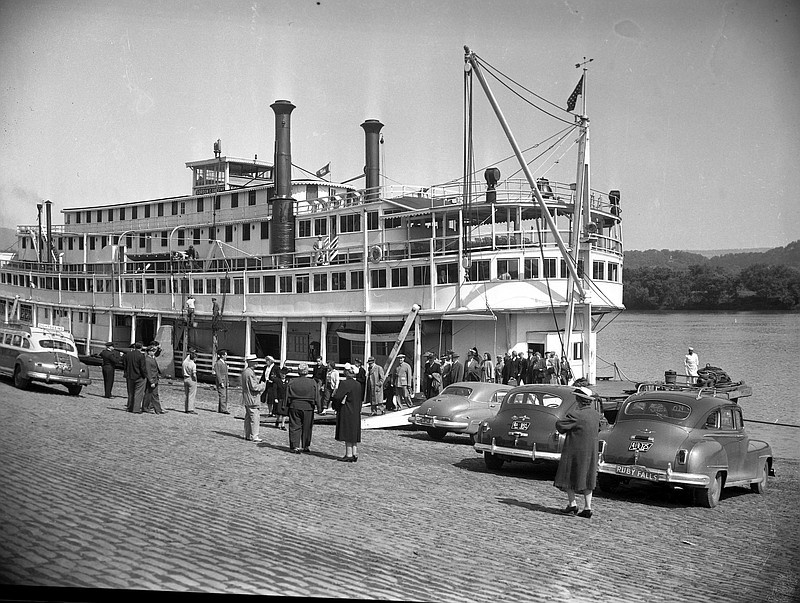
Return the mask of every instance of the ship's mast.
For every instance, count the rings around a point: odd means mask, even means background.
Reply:
[[[558,231],[557,227],[536,184],[521,150],[512,133],[498,104],[481,71],[477,57],[469,48],[465,46],[465,69],[474,71],[504,131],[524,173],[548,227],[560,251],[581,298],[584,296],[584,291],[576,271],[575,263],[571,258],[568,250]]]
[[[591,266],[590,259],[591,235],[589,226],[591,222],[590,193],[590,183],[589,120],[587,116],[587,64],[594,59],[585,59],[575,66],[583,69],[580,87],[582,102],[582,110],[580,115],[576,117],[580,130],[572,231],[570,239],[570,247],[575,261],[579,258],[583,264],[583,280]],[[573,360],[571,337],[574,322],[575,298],[575,288],[585,291],[581,296],[584,310],[583,323],[582,360],[584,377],[593,385],[596,379],[596,361],[591,344],[592,326],[591,296],[587,289],[583,289],[582,282],[573,282],[573,275],[570,271],[567,283],[568,307],[566,317],[564,344],[564,352],[569,360]]]

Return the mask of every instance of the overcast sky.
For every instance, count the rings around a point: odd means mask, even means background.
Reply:
[[[463,45],[468,45],[488,63],[563,108],[581,73],[574,64],[590,57],[586,102],[591,125],[592,187],[602,191],[621,189],[626,249],[712,249],[777,247],[800,238],[800,42],[800,3],[792,1],[452,0],[120,1],[1,1],[0,6],[0,115],[4,142],[0,162],[0,217],[4,226],[36,223],[36,202],[50,198],[60,224],[60,209],[189,194],[192,178],[184,162],[213,157],[213,142],[221,138],[223,155],[272,161],[275,115],[268,106],[277,99],[292,100],[292,160],[311,172],[331,161],[331,179],[341,181],[361,174],[364,162],[363,120],[378,119],[384,123],[384,171],[388,182],[430,185],[461,177],[463,161]],[[509,162],[497,163],[512,153],[482,92],[475,92],[475,154],[477,168],[497,164],[505,177],[518,169]],[[564,127],[520,102],[490,81],[521,147],[537,144]],[[533,164],[553,180],[575,180],[574,148],[555,167]]]

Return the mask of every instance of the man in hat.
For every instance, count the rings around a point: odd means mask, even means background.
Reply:
[[[245,359],[246,366],[241,374],[242,398],[242,402],[245,409],[244,426],[244,438],[248,441],[258,442],[262,441],[259,437],[260,413],[260,396],[266,387],[266,383],[261,381],[256,375],[254,370],[257,359],[256,354],[246,354]]]
[[[188,353],[182,364],[185,399],[185,413],[190,414],[198,414],[195,410],[195,405],[197,390],[197,367],[195,362],[197,355],[196,350],[192,348]]]
[[[686,384],[693,385],[697,383],[699,364],[699,357],[695,352],[693,347],[690,346],[684,360],[686,376]]]
[[[147,378],[144,401],[144,411],[149,413],[160,414],[165,414],[166,412],[160,404],[160,399],[158,387],[160,375],[160,371],[156,357],[157,347],[149,346],[146,350],[146,356],[145,358]]]
[[[425,353],[426,361],[424,368],[424,384],[423,389],[426,399],[432,398],[440,393],[442,382],[441,366],[438,359],[434,353],[429,351]]]
[[[371,417],[380,414],[384,414],[383,401],[383,392],[384,372],[382,367],[375,363],[375,358],[370,356],[367,361],[367,378],[365,386],[365,404],[369,404],[371,409]]]
[[[141,342],[136,342],[131,350],[124,355],[123,362],[123,366],[126,378],[128,397],[126,411],[141,415],[146,384],[146,368],[145,357],[141,350],[143,346]]]
[[[230,414],[228,407],[228,389],[229,383],[227,359],[228,352],[225,348],[218,351],[217,360],[214,367],[215,381],[216,388],[218,395],[218,412],[224,414]]]
[[[398,410],[404,405],[411,409],[412,405],[411,398],[412,376],[411,366],[405,362],[405,354],[401,353],[397,357],[397,364],[394,371],[394,378],[395,394],[398,400],[397,404]]]
[[[320,393],[313,379],[308,376],[309,368],[307,363],[300,362],[297,369],[298,377],[293,379],[288,383],[286,392],[289,417],[289,446],[292,453],[299,454],[303,451],[309,452],[312,436],[314,410],[317,404]]]
[[[446,386],[464,380],[464,367],[459,359],[460,355],[456,352],[451,352],[452,362],[448,376],[448,382],[444,384]]]
[[[114,347],[114,343],[110,341],[105,344],[105,349],[99,353],[102,360],[102,373],[104,385],[104,398],[112,398],[112,391],[115,375],[115,371],[120,359],[120,353]]]

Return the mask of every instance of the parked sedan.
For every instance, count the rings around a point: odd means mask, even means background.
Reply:
[[[493,470],[500,469],[507,461],[528,461],[543,460],[556,462],[560,460],[565,436],[557,431],[555,425],[556,421],[563,418],[577,403],[574,387],[561,385],[533,384],[513,388],[506,395],[495,417],[482,422],[474,444],[475,451],[483,453],[486,467]],[[597,399],[595,409],[602,414],[601,402]]]
[[[458,382],[448,386],[438,395],[427,400],[414,410],[408,418],[409,422],[424,428],[432,439],[442,440],[449,432],[467,434],[474,440],[474,436],[483,420],[494,416],[505,394],[510,390],[511,386],[496,383],[474,382]]]
[[[766,442],[750,439],[745,430],[741,407],[726,397],[671,391],[651,391],[630,396],[621,407],[615,424],[600,433],[599,486],[611,492],[624,482],[637,480],[692,489],[697,505],[712,507],[717,506],[723,487],[750,486],[753,491],[761,494],[766,490],[768,475],[774,475],[772,449]]]

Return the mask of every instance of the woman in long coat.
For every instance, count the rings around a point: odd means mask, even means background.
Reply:
[[[344,367],[345,378],[341,380],[331,399],[333,408],[337,412],[336,421],[335,440],[345,442],[345,456],[340,459],[345,462],[357,462],[358,456],[357,445],[360,441],[361,431],[361,411],[363,396],[361,384],[354,378],[356,370],[351,364],[347,363]]]
[[[597,397],[577,388],[574,392],[578,405],[568,412],[564,418],[556,421],[557,432],[566,434],[565,441],[554,482],[554,486],[566,492],[568,497],[568,506],[561,512],[587,518],[592,516],[592,493],[596,483],[598,455],[598,436],[601,426],[602,417],[594,407]],[[584,496],[584,509],[579,514],[576,502],[576,492]]]

